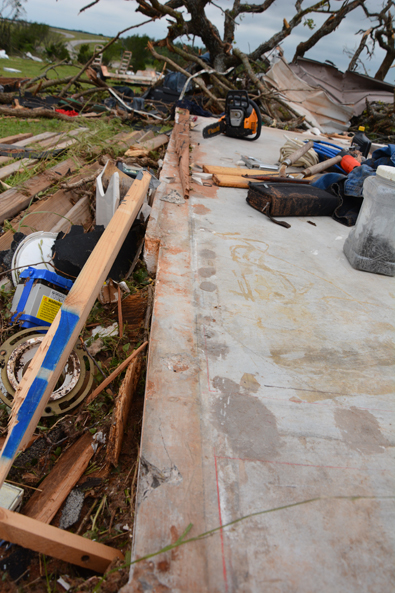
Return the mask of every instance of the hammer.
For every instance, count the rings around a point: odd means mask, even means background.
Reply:
[[[307,177],[321,172],[339,163],[340,165],[346,173],[350,173],[356,166],[360,166],[361,163],[355,158],[351,155],[349,150],[341,150],[339,154],[332,158],[326,160],[303,170],[302,173],[303,177]]]
[[[293,153],[283,161],[281,166],[279,170],[279,177],[284,177],[285,175],[286,168],[290,166],[298,160],[302,156],[310,150],[314,145],[314,141],[309,141]]]

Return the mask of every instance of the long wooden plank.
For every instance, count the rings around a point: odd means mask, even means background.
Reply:
[[[34,135],[31,133],[22,133],[14,135],[5,137],[0,139],[0,143],[3,144],[12,144],[28,138],[30,138]]]
[[[53,133],[49,133],[50,137],[46,136],[38,145],[42,148],[64,149],[74,144],[79,141],[72,138],[88,130],[88,128],[78,128],[69,132],[61,134]],[[32,166],[38,162],[38,159],[31,159],[25,158],[5,167],[0,168],[0,179],[5,179],[7,176],[16,172],[21,168],[27,168]],[[4,164],[13,160],[13,157],[0,157],[0,164]],[[8,166],[11,173],[5,174],[5,170]],[[35,137],[39,139],[39,136]],[[15,144],[19,146],[19,143]],[[45,136],[44,134],[40,136]],[[20,166],[18,167],[19,162]]]
[[[213,174],[213,180],[216,185],[222,187],[230,187],[248,189],[250,180],[241,176],[223,175],[219,175]]]
[[[24,147],[30,144],[40,143],[41,142],[49,139],[58,135],[56,132],[47,132],[40,134],[15,143],[14,144],[20,147]],[[11,157],[0,156],[0,164],[4,164],[14,159]]]
[[[37,231],[44,231],[59,232],[59,230],[65,230],[62,225],[58,230],[55,228],[57,224],[63,222],[67,231],[70,226],[67,220],[61,219],[62,215],[71,220],[73,224],[82,224],[86,219],[84,214],[85,210],[81,211],[81,203],[78,209],[74,210],[73,201],[79,197],[76,191],[60,189],[46,200],[37,202],[30,207],[21,225],[19,225],[19,219],[9,221],[12,226],[27,235]],[[100,169],[99,162],[92,165],[86,166],[81,169],[79,174],[72,178],[72,181],[78,181]],[[0,237],[0,251],[10,249],[13,238],[13,231],[8,231]],[[74,205],[77,207],[81,200]]]
[[[71,289],[25,373],[15,394],[7,438],[0,457],[0,485],[4,482],[21,443],[25,443],[30,438],[34,431],[71,351],[119,251],[145,199],[151,177],[149,173],[144,173],[141,180],[136,179],[125,197],[122,201]]]
[[[0,195],[0,224],[14,216],[28,206],[33,196],[51,186],[54,182],[59,181],[69,172],[75,171],[78,166],[74,159],[69,159],[60,163],[38,175],[28,180],[21,186],[17,188],[13,188],[6,191]]]
[[[102,573],[106,570],[111,562],[116,558],[125,559],[120,551],[88,539],[43,523],[31,518],[0,507],[0,538],[18,545],[49,556]]]
[[[189,111],[180,109],[176,115],[176,122],[172,134],[175,138],[175,151],[178,157],[178,162],[179,174],[184,198],[188,200],[190,189],[189,162],[190,149],[190,140]]]
[[[57,136],[44,141],[40,143],[40,147],[45,148],[54,148],[59,149],[64,148],[70,145],[66,143],[73,138],[89,130],[89,128],[84,127],[80,127],[65,133],[57,135]],[[75,139],[72,143],[76,143]]]
[[[60,458],[52,470],[40,484],[40,488],[41,492],[36,492],[30,499],[23,510],[24,515],[37,520],[41,522],[49,524],[52,520],[72,489],[77,483],[88,466],[90,460],[94,453],[93,443],[94,444],[92,435],[88,432],[81,436]]]
[[[41,147],[53,147],[58,150],[67,148],[77,143],[79,141],[74,138],[67,138],[67,136],[76,136],[88,130],[87,128],[79,128],[67,134],[62,134],[47,140],[41,143]],[[0,168],[0,180],[2,180],[22,169],[29,169],[40,161],[37,159],[33,159],[25,158]],[[61,139],[63,141],[58,144]]]
[[[0,180],[5,179],[11,175],[12,175],[20,170],[28,169],[35,165],[39,161],[36,159],[23,158],[8,165],[6,165],[0,168]]]

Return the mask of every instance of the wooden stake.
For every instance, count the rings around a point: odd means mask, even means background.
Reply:
[[[120,551],[110,547],[90,540],[81,536],[54,527],[4,508],[0,508],[0,537],[5,540],[40,553],[80,566],[102,573],[106,570],[111,562],[116,558],[125,559]]]
[[[90,394],[86,400],[86,405],[90,404],[116,377],[120,374],[139,353],[148,346],[148,341],[145,341],[139,348],[133,352],[131,356],[129,357],[116,369]]]
[[[120,204],[61,307],[24,375],[15,394],[8,435],[0,457],[0,485],[4,482],[21,443],[25,443],[33,433],[59,377],[75,344],[98,294],[133,223],[144,201],[151,177],[148,173],[144,173],[142,179],[136,179],[125,198]]]

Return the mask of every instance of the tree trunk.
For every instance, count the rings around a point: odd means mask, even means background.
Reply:
[[[385,78],[389,70],[395,59],[395,49],[392,48],[388,50],[385,57],[374,77],[377,80],[384,81]]]

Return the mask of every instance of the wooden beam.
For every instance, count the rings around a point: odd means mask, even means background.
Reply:
[[[78,165],[74,159],[69,159],[60,163],[38,175],[31,178],[25,182],[19,187],[10,189],[0,194],[0,224],[14,216],[29,205],[32,198],[38,193],[48,188],[54,183],[62,180],[67,173],[75,171]]]
[[[77,208],[80,200],[75,204],[76,209],[74,211],[73,200],[78,199],[78,191],[60,189],[47,199],[35,203],[30,206],[29,210],[25,212],[26,217],[19,228],[19,218],[9,221],[13,228],[19,230],[27,235],[37,231],[43,231],[60,232],[55,228],[58,223],[64,223],[67,230],[70,226],[67,220],[60,217],[63,216],[71,220],[73,224],[77,224],[79,219],[78,215],[80,211],[81,205]],[[100,169],[100,165],[97,162],[92,165],[86,166],[81,169],[77,176],[73,177],[70,181],[78,181]],[[0,251],[10,249],[14,234],[12,231],[8,231],[0,237]],[[1,193],[0,195],[0,205],[1,203]],[[83,220],[85,218],[81,212]],[[64,230],[63,227],[58,230]]]
[[[249,185],[249,181],[254,181],[250,180],[241,176],[222,175],[214,174],[213,177],[213,181],[217,186],[224,187],[230,187],[248,189]]]
[[[20,170],[28,169],[32,167],[39,162],[35,159],[23,158],[12,163],[4,166],[0,168],[0,180],[3,180],[12,175],[16,173]]]
[[[19,446],[30,438],[34,431],[71,351],[74,346],[100,290],[131,227],[144,201],[151,177],[149,173],[144,173],[141,180],[136,179],[125,198],[121,202],[66,298],[24,375],[15,394],[7,438],[0,457],[0,485],[3,483],[11,467]]]
[[[61,456],[52,470],[40,484],[40,488],[41,492],[35,492],[23,509],[23,514],[28,517],[35,519],[43,523],[49,524],[52,520],[69,494],[83,474],[87,467],[95,451],[93,447],[94,443],[92,435],[88,432],[82,436]]]
[[[21,133],[19,134],[18,134],[6,137],[0,139],[0,143],[3,144],[15,144],[13,143],[19,142],[28,138],[30,138],[34,135],[31,133]]]
[[[124,379],[119,390],[118,397],[116,398],[107,447],[107,463],[112,464],[115,468],[118,464],[118,461],[121,450],[123,440],[123,436],[127,423],[133,396],[136,390],[140,375],[142,363],[141,356],[137,356],[130,364],[127,369]]]
[[[190,128],[189,125],[189,111],[178,108],[176,110],[176,122],[172,134],[175,138],[175,149],[178,159],[178,165],[181,184],[183,192],[183,197],[188,200],[189,196],[190,188],[189,163]]]
[[[80,536],[40,522],[36,520],[0,507],[0,538],[29,549],[61,560],[99,572],[104,573],[112,561],[116,558],[125,559],[120,551]]]

